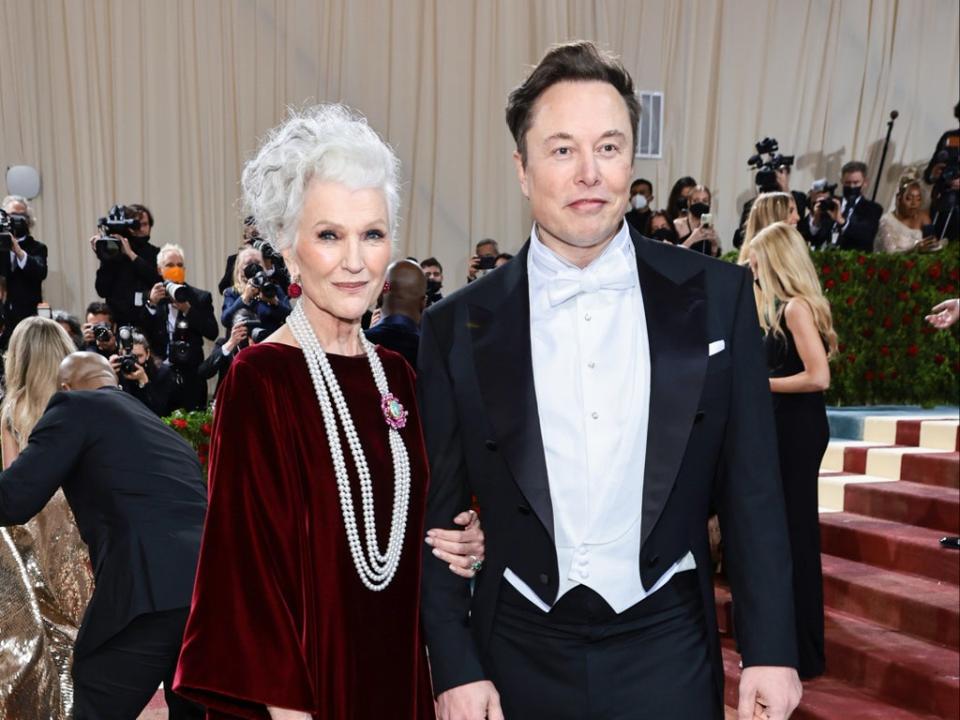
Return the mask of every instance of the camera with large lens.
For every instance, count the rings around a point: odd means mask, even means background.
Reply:
[[[127,325],[119,328],[117,332],[118,348],[120,359],[120,373],[124,375],[130,374],[136,371],[138,363],[133,351],[135,328]],[[94,330],[96,338],[96,326]]]
[[[748,165],[756,170],[755,184],[762,193],[771,192],[777,192],[781,190],[777,177],[777,170],[792,167],[796,156],[787,156],[779,153],[778,141],[774,138],[766,137],[755,144],[756,153],[748,159]]]
[[[273,262],[282,262],[283,259],[281,255],[276,249],[268,240],[260,239],[259,236],[255,236],[251,244],[253,248],[261,252],[263,259]]]
[[[169,347],[168,358],[171,364],[176,368],[181,367],[189,363],[191,355],[191,346],[189,342],[189,324],[185,318],[181,318],[176,321],[173,333],[172,340]]]
[[[121,251],[121,243],[114,235],[129,239],[134,231],[140,228],[139,214],[131,208],[120,205],[113,205],[107,215],[98,219],[98,228],[101,235],[96,239],[94,247],[97,255],[101,260],[108,260],[117,257]]]
[[[113,337],[113,332],[109,323],[102,322],[93,325],[92,329],[96,343],[105,343],[110,342]]]
[[[835,211],[839,208],[839,202],[835,193],[838,186],[836,183],[830,183],[824,178],[815,181],[811,187],[811,193],[825,193],[828,195],[818,200],[819,210],[822,214],[827,215]]]
[[[21,238],[25,237],[29,231],[29,220],[27,216],[17,213],[9,213],[4,210],[0,209],[0,251],[12,251],[12,241],[14,237]]]
[[[244,268],[244,276],[249,281],[259,290],[262,297],[270,299],[277,296],[278,286],[272,282],[260,264],[256,263],[252,263]]]
[[[165,280],[163,284],[166,292],[169,298],[178,303],[189,302],[191,295],[189,288],[183,284],[179,284],[169,280]]]
[[[248,341],[241,342],[241,347],[245,347],[247,342],[257,344],[267,337],[269,330],[263,327],[257,315],[251,311],[246,309],[241,309],[234,315],[234,325],[242,324],[247,329],[248,335],[247,334]]]

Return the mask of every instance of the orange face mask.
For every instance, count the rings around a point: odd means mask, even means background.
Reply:
[[[185,280],[185,269],[182,267],[167,267],[162,270],[162,277],[166,280],[179,284],[183,284]]]

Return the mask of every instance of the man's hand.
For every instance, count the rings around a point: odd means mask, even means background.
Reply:
[[[954,298],[942,302],[932,308],[933,314],[927,315],[925,319],[932,325],[938,329],[944,329],[948,328],[957,322],[960,317],[960,299]]]
[[[237,346],[247,338],[248,334],[248,329],[244,323],[238,323],[233,325],[229,339],[225,342],[222,348],[225,353],[232,353]]]
[[[151,289],[148,299],[150,304],[156,306],[165,299],[166,299],[167,295],[164,284],[161,282],[157,282]]]
[[[260,296],[260,290],[255,286],[251,280],[249,279],[243,289],[242,296],[244,305],[249,305]]]
[[[97,240],[101,237],[99,235],[95,235],[91,237],[90,237],[89,241],[91,248],[95,255],[96,255],[96,244]]]
[[[802,686],[795,668],[774,666],[754,666],[746,668],[742,671],[739,688],[738,720],[751,720],[756,717],[765,720],[787,720],[798,705],[802,695]]]
[[[138,256],[136,254],[132,249],[128,238],[118,235],[112,235],[113,238],[119,241],[121,248],[121,252],[132,261],[136,260]]]
[[[437,700],[437,714],[438,720],[505,720],[499,701],[499,695],[491,681],[479,681],[455,687],[440,694]]]
[[[15,255],[18,260],[23,260],[26,253],[20,245],[16,236],[11,234],[11,248]]]
[[[474,255],[470,259],[468,267],[468,280],[471,281],[475,280],[479,268],[480,258],[478,255]]]
[[[81,327],[82,337],[84,344],[89,345],[95,343],[95,338],[93,330],[93,323],[84,323]]]
[[[172,303],[175,308],[184,315],[186,315],[190,312],[191,306],[190,301],[179,302],[173,301]]]
[[[482,563],[485,557],[484,535],[477,515],[472,509],[457,515],[454,519],[455,524],[464,526],[464,530],[431,529],[427,532],[426,543],[433,548],[433,554],[440,560],[449,564],[449,569],[455,574],[465,578],[472,578],[478,572],[471,567],[476,562]]]

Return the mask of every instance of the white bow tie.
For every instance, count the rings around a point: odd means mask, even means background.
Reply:
[[[601,290],[630,290],[636,283],[636,278],[628,263],[611,260],[603,263],[598,267],[589,267],[583,271],[567,268],[560,271],[549,281],[547,292],[551,306],[556,306],[582,293],[592,293]]]

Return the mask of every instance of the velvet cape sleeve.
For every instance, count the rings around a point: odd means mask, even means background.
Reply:
[[[276,382],[264,366],[237,356],[219,389],[211,444],[208,509],[191,609],[174,683],[175,691],[208,707],[211,717],[268,718],[267,705],[311,713],[317,705],[302,638],[307,635],[307,589],[312,586],[307,530],[297,458],[288,451],[292,418],[281,417],[273,400]]]

